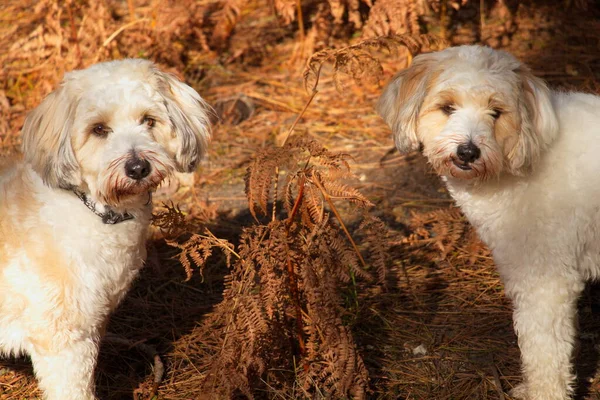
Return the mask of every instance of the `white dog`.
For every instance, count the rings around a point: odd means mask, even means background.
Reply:
[[[418,56],[410,67],[400,72],[386,88],[378,104],[378,111],[392,129],[397,147],[404,152],[421,148],[430,163],[445,182],[451,195],[492,251],[507,293],[514,303],[514,323],[522,356],[524,382],[512,392],[516,397],[539,400],[569,399],[572,394],[575,377],[571,363],[576,339],[577,301],[586,280],[600,276],[600,97],[579,93],[552,92],[522,64],[508,53],[477,46],[464,46]]]
[[[0,354],[24,353],[30,354],[39,383],[47,400],[95,400],[93,378],[99,343],[109,314],[122,299],[146,259],[145,238],[151,215],[151,192],[175,171],[189,172],[195,169],[207,145],[209,130],[206,104],[195,91],[172,76],[161,72],[148,60],[124,60],[97,64],[87,69],[68,73],[60,86],[28,115],[23,130],[23,160],[15,158],[0,163]]]

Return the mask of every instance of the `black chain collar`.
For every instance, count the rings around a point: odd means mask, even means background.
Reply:
[[[105,206],[106,211],[102,213],[96,210],[96,204],[88,198],[85,193],[76,189],[72,189],[72,192],[82,201],[85,206],[95,214],[101,218],[103,223],[112,225],[129,220],[134,219],[133,215],[127,212],[122,213],[118,213],[111,209],[107,206]],[[149,191],[149,199],[147,205],[151,203],[152,197],[151,193]]]

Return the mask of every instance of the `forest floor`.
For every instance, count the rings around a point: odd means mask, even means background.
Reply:
[[[310,135],[331,150],[349,153],[353,156],[352,171],[358,176],[356,187],[374,203],[373,213],[382,219],[397,239],[391,248],[393,263],[386,288],[357,294],[352,330],[370,375],[371,399],[509,399],[507,392],[519,382],[519,353],[511,321],[512,306],[503,294],[503,289],[490,255],[420,154],[400,155],[395,151],[389,129],[374,112],[374,105],[381,91],[381,85],[349,82],[341,93],[335,89],[330,70],[324,69],[317,94],[294,131]],[[187,214],[200,216],[215,235],[236,242],[243,227],[252,223],[244,190],[244,172],[257,151],[273,143],[279,144],[308,99],[302,77],[304,62],[298,56],[298,40],[286,39],[269,49],[269,56],[253,66],[240,62],[226,64],[214,63],[202,71],[199,80],[187,79],[211,105],[225,102],[221,114],[223,122],[215,125],[209,155],[198,172],[160,199],[177,203]],[[166,374],[158,392],[158,399],[202,399],[197,389],[206,369],[206,350],[198,325],[222,296],[223,278],[228,271],[220,257],[187,281],[184,269],[176,260],[177,249],[167,246],[158,236],[151,242],[148,266],[110,322],[109,331],[137,342],[155,345],[166,365]],[[551,86],[600,94],[600,10],[566,12],[544,7],[540,13],[520,16],[510,41],[502,46],[531,66],[535,74],[547,80]],[[101,399],[149,399],[152,374],[149,360],[136,349],[104,343],[97,371],[98,392]],[[595,374],[600,347],[600,291],[591,285],[580,304],[580,350],[577,362],[581,397],[600,400],[600,375]],[[32,399],[39,395],[28,359],[18,358],[0,360],[0,399]],[[18,129],[25,111],[36,104],[8,102],[5,84],[1,82],[0,103],[13,112],[10,123],[0,123],[1,153],[10,153],[18,143]],[[390,56],[382,60],[386,80],[406,64],[403,58]],[[1,26],[16,41],[24,32]],[[265,393],[265,398],[278,398],[275,393]]]

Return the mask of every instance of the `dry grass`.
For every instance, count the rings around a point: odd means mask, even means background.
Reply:
[[[381,88],[374,81],[345,85],[343,94],[337,93],[332,71],[326,65],[321,72],[320,90],[293,132],[306,134],[326,145],[330,151],[342,151],[353,155],[351,166],[361,181],[358,187],[375,205],[375,211],[393,233],[391,254],[395,262],[385,288],[359,286],[348,305],[352,333],[370,376],[370,399],[508,399],[507,391],[518,382],[518,351],[510,320],[511,311],[489,255],[451,201],[419,155],[399,156],[393,149],[388,130],[372,110]],[[256,153],[267,146],[283,144],[289,128],[309,97],[303,87],[302,72],[306,58],[319,40],[307,13],[304,23],[308,45],[300,46],[297,18],[288,16],[291,25],[273,15],[268,2],[233,2],[241,11],[231,11],[226,21],[240,20],[231,35],[239,35],[221,50],[213,46],[211,32],[219,15],[212,15],[217,1],[150,2],[150,1],[68,2],[39,1],[32,5],[10,0],[0,4],[0,155],[12,152],[19,145],[19,132],[26,111],[38,104],[60,79],[63,72],[102,60],[127,56],[149,57],[182,76],[221,111],[223,123],[216,125],[210,156],[190,185],[183,185],[169,198],[181,207],[190,226],[207,226],[216,236],[237,243],[242,227],[252,224],[243,190],[244,171]],[[207,335],[200,324],[221,300],[226,270],[224,256],[212,255],[202,276],[195,272],[188,282],[177,252],[157,231],[150,245],[149,265],[111,321],[110,331],[158,347],[168,370],[158,393],[158,399],[198,399],[217,340]],[[589,2],[587,13],[575,9],[576,4],[563,13],[564,0],[545,4],[531,4],[514,11],[515,26],[494,20],[504,16],[489,13],[484,21],[484,38],[496,26],[502,25],[497,41],[531,64],[535,71],[556,86],[600,93],[600,27],[597,7]],[[105,344],[97,371],[99,394],[103,399],[150,399],[152,375],[149,359],[136,350]],[[0,399],[29,399],[39,395],[27,360],[4,360],[0,365]],[[589,379],[597,358],[594,351],[600,325],[594,288],[582,302],[582,347],[586,350],[578,365]],[[265,384],[264,398],[301,398],[302,387],[270,389]],[[385,78],[406,64],[405,54],[383,57]],[[476,40],[482,34],[450,28],[445,33],[452,42]],[[600,398],[598,378],[590,383],[588,399]],[[241,39],[270,37],[260,49]],[[326,45],[346,41],[340,32],[326,40]],[[476,14],[469,19],[479,28],[482,22]],[[477,2],[471,2],[460,12],[467,13]]]

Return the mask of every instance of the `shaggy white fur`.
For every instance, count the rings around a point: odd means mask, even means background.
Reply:
[[[151,215],[151,192],[175,171],[189,172],[195,169],[209,140],[208,107],[195,91],[172,76],[161,72],[146,60],[125,60],[98,64],[87,69],[68,73],[59,87],[28,115],[23,130],[23,156],[0,161],[0,354],[29,354],[45,398],[49,400],[95,400],[93,379],[99,343],[110,312],[119,304],[146,259],[145,241]]]
[[[577,301],[586,280],[598,278],[600,269],[600,97],[588,94],[551,91],[522,64],[508,53],[478,46],[462,46],[416,57],[412,65],[398,74],[385,89],[377,109],[391,127],[398,147],[402,151],[417,149],[421,145],[425,156],[445,182],[450,193],[492,252],[506,290],[514,305],[514,324],[522,357],[523,383],[512,393],[528,400],[557,400],[571,398],[575,379],[572,363],[573,350],[576,339]]]

